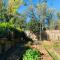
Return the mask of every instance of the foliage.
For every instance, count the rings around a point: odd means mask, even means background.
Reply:
[[[40,57],[41,57],[40,52],[38,50],[34,49],[28,49],[23,56],[23,60],[40,60],[39,56]]]
[[[60,18],[57,22],[57,26],[60,31]]]
[[[8,12],[11,14],[15,14],[20,5],[23,3],[23,0],[8,0],[9,4],[8,5]]]
[[[6,22],[0,22],[0,28],[4,28],[2,27],[6,28],[7,24]]]
[[[24,28],[26,23],[25,20],[27,18],[23,17],[19,18],[20,17],[16,17],[15,20],[14,24],[16,28],[17,27]]]
[[[11,17],[15,18],[17,16],[17,12],[18,8],[22,5],[20,4],[23,4],[23,0],[8,0],[4,1],[6,0],[1,0],[0,5],[0,19],[4,21],[5,21],[9,20],[8,21],[12,18]]]
[[[40,31],[39,26],[39,22],[36,20],[31,20],[28,25],[29,25],[29,29],[33,31],[35,33]]]
[[[26,17],[20,18],[20,15],[18,15],[17,11],[21,4],[23,4],[23,0],[19,1],[20,0],[8,0],[7,4],[8,2],[8,6],[6,7],[7,9],[6,8],[4,12],[2,11],[4,13],[0,15],[2,16],[3,15],[5,17],[3,18],[1,16],[1,21],[3,19],[3,21],[7,22],[8,27],[12,27],[21,29],[23,28],[19,27],[25,24],[25,20],[24,22],[25,18]],[[2,5],[2,7],[3,7],[3,6]],[[4,9],[3,8],[3,10],[4,10]]]
[[[7,32],[8,34],[7,27],[6,29],[7,23],[6,22],[2,22],[2,24],[0,21],[0,37],[1,37],[5,35],[6,36]]]
[[[59,29],[60,31],[60,12],[57,12],[57,16],[58,20],[57,18],[57,24],[56,22],[57,29]]]
[[[54,23],[51,22],[54,21],[53,17],[54,17],[54,9],[48,7],[48,5],[47,5],[47,0],[43,0],[43,1],[41,0],[41,1],[39,1],[39,3],[36,4],[36,5],[33,4],[32,1],[31,2],[30,6],[27,8],[27,11],[24,13],[31,18],[32,21],[34,17],[34,20],[38,20],[41,25],[41,26],[39,25],[39,28],[43,28],[46,27],[47,28],[47,27],[51,29],[55,27],[51,27],[51,23],[52,23],[52,25],[54,25]],[[45,21],[47,21],[47,23]],[[41,26],[43,26],[41,27]],[[42,2],[41,1],[42,1]],[[35,23],[35,22],[34,23]],[[51,27],[51,28],[50,27]]]
[[[7,32],[9,28],[10,31],[13,31],[14,27],[14,25],[10,19],[10,22],[0,22],[0,35],[1,33],[4,34],[4,32]],[[18,27],[19,28],[15,28],[18,29],[16,30],[23,31],[22,29]]]
[[[60,20],[60,12],[57,12],[57,15]]]

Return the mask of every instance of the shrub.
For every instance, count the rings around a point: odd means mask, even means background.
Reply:
[[[7,24],[6,22],[0,22],[0,35],[3,34],[7,33],[6,32],[5,33]]]
[[[0,22],[0,28],[6,28],[7,24],[6,22]]]
[[[17,29],[17,27],[15,28],[13,23],[9,22],[0,22],[0,37],[7,37],[9,34],[9,32],[14,32],[16,30],[20,32],[23,31],[22,29],[18,27]],[[17,35],[19,35],[18,33]]]
[[[25,54],[23,56],[23,60],[42,60],[38,57],[41,57],[40,52],[38,50],[34,49],[29,49],[27,50],[26,50]]]

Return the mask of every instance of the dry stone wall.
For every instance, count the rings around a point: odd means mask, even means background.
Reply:
[[[44,36],[44,34],[46,35],[47,34],[47,40],[60,40],[60,30],[46,30],[45,33],[43,33],[42,38]],[[27,31],[25,32],[27,34],[28,37],[32,38],[32,40],[38,40],[36,35],[30,31]],[[45,34],[45,33],[47,33]]]
[[[49,36],[49,40],[60,40],[60,30],[46,30],[47,35]]]

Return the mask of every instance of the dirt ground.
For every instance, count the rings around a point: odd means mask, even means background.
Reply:
[[[54,47],[54,49],[60,56],[60,41],[54,41],[54,43],[56,47]]]
[[[32,48],[35,48],[39,50],[42,54],[41,60],[53,60],[53,59],[48,53],[42,45],[33,45]]]
[[[53,59],[46,50],[43,45],[48,45],[50,50],[52,47],[60,56],[60,48],[56,47],[58,48],[53,47],[54,43],[55,44],[60,44],[60,41],[43,41],[43,43],[42,41],[40,45],[36,44],[38,45],[33,45],[30,47],[38,49],[43,55],[42,54],[41,60],[53,60]],[[59,45],[59,46],[60,46],[60,45]]]
[[[54,50],[60,55],[60,48],[55,48]]]

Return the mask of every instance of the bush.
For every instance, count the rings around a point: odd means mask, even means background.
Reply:
[[[41,57],[41,55],[39,51],[35,49],[29,49],[27,50],[26,50],[25,54],[23,56],[23,60],[42,60],[38,57]]]
[[[2,37],[5,33],[6,35],[6,29],[7,23],[5,22],[0,22],[0,37],[2,34]]]
[[[15,28],[13,23],[7,22],[0,22],[0,36],[1,38],[6,37],[10,34],[8,33],[14,32],[16,29],[18,33],[18,30],[19,32],[19,33],[24,30],[22,30],[22,29],[18,27],[17,29],[17,27]],[[16,34],[18,35],[20,34]]]

